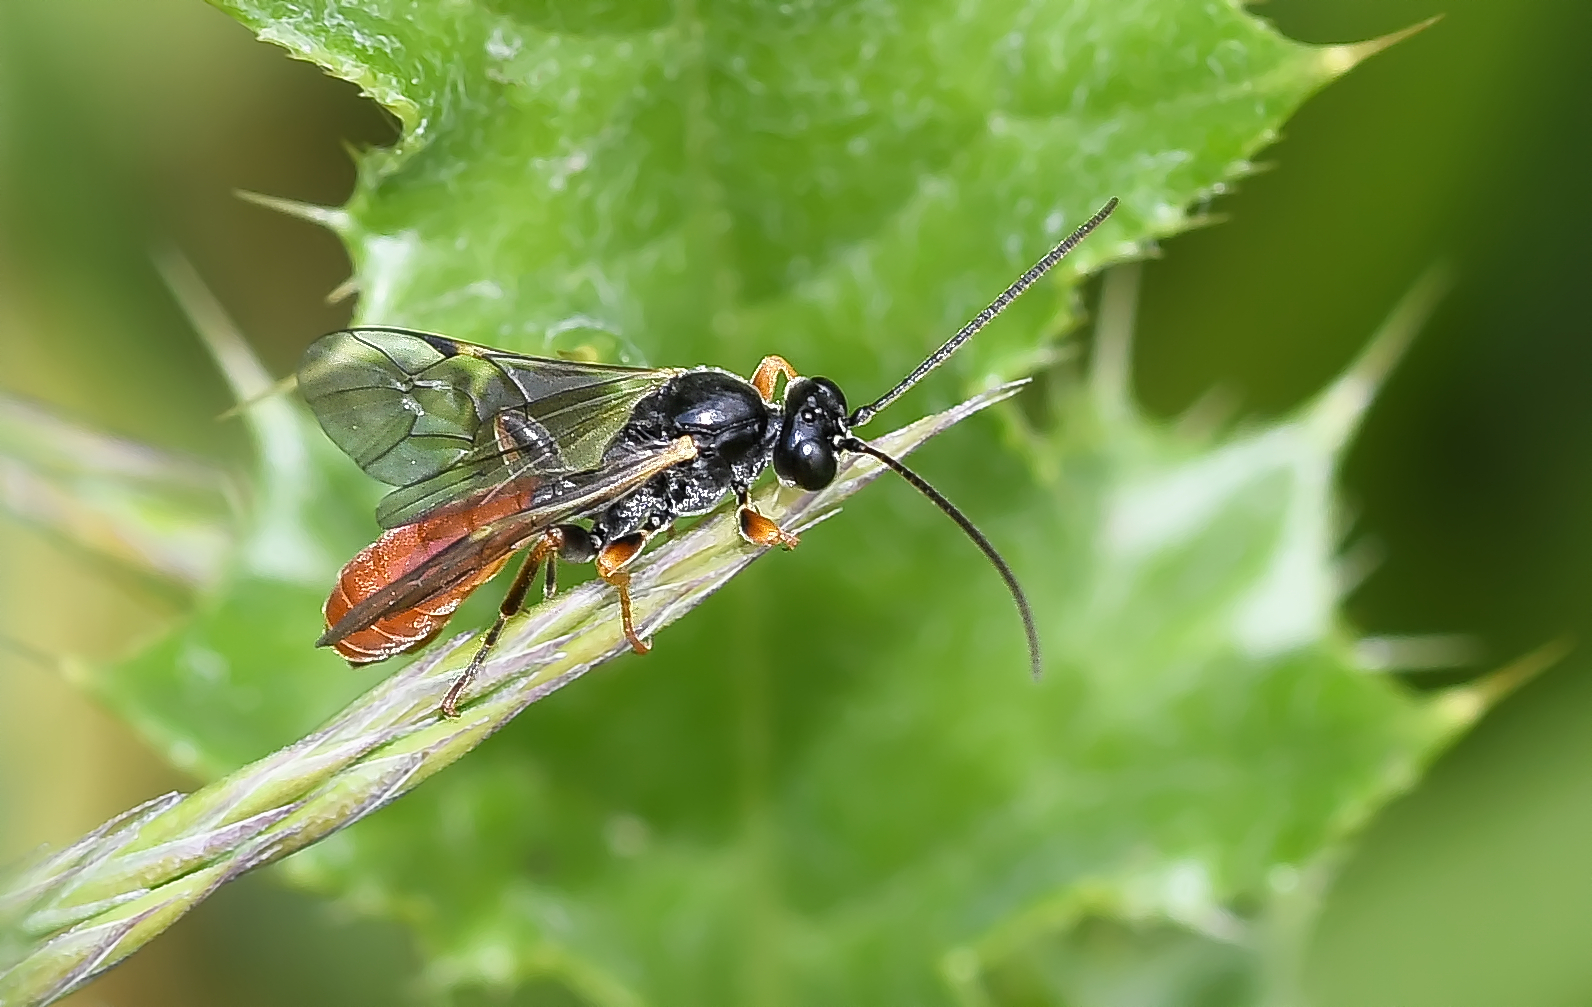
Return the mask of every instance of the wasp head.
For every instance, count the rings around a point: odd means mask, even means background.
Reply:
[[[810,491],[827,487],[834,479],[837,469],[838,440],[850,435],[845,397],[839,387],[826,378],[804,378],[791,382],[786,389],[781,429],[774,448],[772,461],[777,475],[783,483],[796,485]]]

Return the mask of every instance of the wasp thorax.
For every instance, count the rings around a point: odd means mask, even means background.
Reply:
[[[843,393],[834,383],[824,378],[798,378],[788,386],[784,401],[784,416],[772,460],[776,473],[782,482],[796,485],[808,490],[822,489],[833,481],[837,468],[836,439],[845,432],[846,403]]]

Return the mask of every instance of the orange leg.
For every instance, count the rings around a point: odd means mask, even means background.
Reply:
[[[799,542],[799,537],[785,531],[774,521],[760,514],[742,499],[737,513],[740,535],[751,544],[767,547],[778,545],[788,550],[794,548]]]
[[[544,557],[549,563],[548,578],[549,586],[553,583],[553,565],[556,561],[557,552],[564,540],[562,531],[556,528],[546,532],[529,553],[500,605],[498,616],[484,637],[470,663],[450,687],[440,706],[442,714],[450,719],[458,716],[457,706],[464,690],[476,675],[500,636],[508,620],[522,609],[531,582]]]
[[[798,377],[798,373],[785,359],[777,355],[769,355],[764,357],[751,378],[751,382],[765,400],[772,402],[778,376],[783,375],[788,382]]]
[[[614,587],[619,596],[623,631],[634,652],[643,655],[651,650],[651,644],[639,637],[634,626],[630,592],[631,574],[626,569],[642,551],[651,535],[637,532],[616,540],[603,547],[596,559],[596,569],[599,576],[607,583]]]

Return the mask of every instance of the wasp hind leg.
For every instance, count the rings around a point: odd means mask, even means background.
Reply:
[[[772,402],[778,376],[783,375],[788,383],[799,376],[793,367],[784,358],[777,355],[768,355],[763,358],[750,381],[765,401]]]
[[[545,533],[527,555],[502,601],[496,619],[485,635],[467,667],[451,685],[439,707],[443,715],[451,719],[458,716],[458,704],[463,692],[476,675],[500,637],[507,621],[522,610],[529,588],[542,561],[546,559],[548,566],[546,597],[551,597],[555,584],[554,566],[558,553],[565,543],[565,535],[562,528],[554,528]]]

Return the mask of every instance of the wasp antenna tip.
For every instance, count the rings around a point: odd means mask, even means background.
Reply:
[[[869,455],[898,474],[952,519],[995,567],[1009,591],[1021,618],[1029,652],[1032,674],[1037,681],[1042,671],[1037,626],[1032,609],[1013,571],[993,545],[963,513],[942,494],[918,474],[894,457],[856,437],[848,437],[840,443],[842,449]]]

